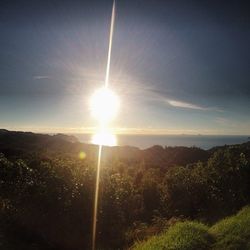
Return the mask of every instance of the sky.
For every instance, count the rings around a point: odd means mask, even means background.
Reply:
[[[110,86],[121,99],[119,114],[111,125],[118,133],[180,134],[211,134],[250,135],[250,48],[250,6],[244,1],[190,1],[116,0],[116,15],[110,74]],[[26,1],[8,1],[2,0],[0,7],[0,128],[39,132],[87,133],[96,127],[96,120],[91,116],[89,108],[90,97],[94,91],[103,85],[105,78],[112,1],[74,1],[40,0]]]

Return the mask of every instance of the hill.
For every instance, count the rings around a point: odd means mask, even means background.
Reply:
[[[161,250],[165,249],[178,250],[195,250],[199,249],[208,250],[220,250],[224,249],[231,250],[250,250],[250,207],[245,207],[236,215],[224,219],[218,222],[209,228],[209,227],[201,223],[190,221],[179,222],[171,226],[162,234],[150,238],[144,242],[138,243],[131,249],[136,250]]]
[[[52,156],[60,154],[69,156],[69,155],[77,157],[80,152],[85,152],[89,159],[95,159],[97,152],[97,146],[91,145],[92,144],[80,143],[75,137],[61,134],[53,135],[41,134],[37,134],[29,132],[22,132],[3,130],[0,133],[0,151],[9,156],[25,155],[35,153],[43,157],[48,156]],[[107,160],[114,159],[128,161],[135,161],[139,162],[143,161],[147,164],[158,166],[167,167],[177,165],[184,165],[193,163],[199,161],[206,161],[211,154],[209,151],[194,147],[169,147],[155,146],[141,151],[139,148],[128,146],[123,146],[121,147],[117,146],[115,147],[104,147],[103,154],[103,158]]]
[[[240,219],[236,224],[227,222],[217,227],[209,227],[204,225],[212,225],[226,217],[231,215],[243,207],[250,204],[250,143],[220,147],[209,150],[203,150],[198,148],[154,146],[145,150],[141,150],[134,147],[104,147],[102,164],[101,168],[97,244],[97,249],[127,249],[139,240],[144,241],[151,236],[162,233],[176,222],[190,221],[173,228],[171,235],[167,237],[167,242],[175,242],[174,239],[186,239],[185,246],[189,246],[193,244],[190,240],[195,235],[194,243],[197,248],[202,241],[204,246],[210,246],[210,235],[218,242],[218,247],[228,241],[223,236],[239,232],[243,233],[235,224],[246,225]],[[91,241],[93,206],[98,146],[81,143],[74,138],[64,135],[48,135],[0,130],[0,248],[14,250],[21,249],[34,250],[51,250],[90,249]],[[229,226],[227,231],[222,228],[224,224]],[[187,230],[189,234],[184,238],[177,235],[186,235]],[[232,235],[235,240],[239,236]],[[165,242],[165,236],[161,239]]]

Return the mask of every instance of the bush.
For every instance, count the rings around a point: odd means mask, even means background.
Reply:
[[[208,228],[204,224],[196,222],[187,221],[185,222],[179,222],[171,227],[164,233],[159,236],[154,236],[150,238],[150,239],[146,241],[141,243],[137,243],[133,249],[136,250],[158,250],[162,249],[175,250],[198,250],[196,249],[203,250],[209,249],[212,243],[212,239],[208,232]]]
[[[216,241],[213,246],[212,250],[220,250],[224,249],[229,250],[249,250],[250,248],[250,207],[245,207],[235,216],[229,217],[219,222],[212,227],[210,228],[209,232],[215,237]]]

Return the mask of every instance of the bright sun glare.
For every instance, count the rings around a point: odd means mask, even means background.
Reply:
[[[98,120],[100,127],[100,131],[93,135],[92,139],[92,143],[95,144],[100,145],[113,146],[117,145],[116,136],[108,131],[108,125],[111,120],[115,117],[118,111],[120,103],[120,101],[118,97],[113,91],[106,87],[105,87],[96,91],[91,98],[90,107],[92,115]]]
[[[107,132],[103,131],[105,132],[100,132],[96,134],[94,134],[92,138],[92,142],[93,144],[109,146],[116,146],[117,144],[116,136],[114,134]]]
[[[107,124],[109,122],[115,117],[119,108],[119,99],[117,95],[111,90],[107,88],[104,87],[96,91],[92,96],[90,106],[92,115],[99,121],[101,125]]]

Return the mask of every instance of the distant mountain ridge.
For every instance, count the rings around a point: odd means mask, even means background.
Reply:
[[[1,152],[8,156],[15,156],[35,154],[42,157],[53,156],[61,156],[65,157],[69,156],[77,158],[80,152],[85,152],[88,159],[95,160],[98,152],[98,146],[79,142],[77,138],[71,135],[59,134],[54,135],[42,134],[38,134],[30,132],[10,131],[4,129],[0,129],[0,152]],[[130,146],[103,147],[103,160],[117,159],[127,161],[145,162],[151,165],[167,167],[177,165],[185,165],[194,163],[200,161],[207,161],[213,152],[222,147],[217,147],[209,150],[205,150],[195,147],[163,147],[158,145],[142,150],[138,148]],[[250,143],[243,144],[247,146],[250,148]]]
[[[8,130],[4,129],[0,129],[0,134],[6,133],[10,132]]]

